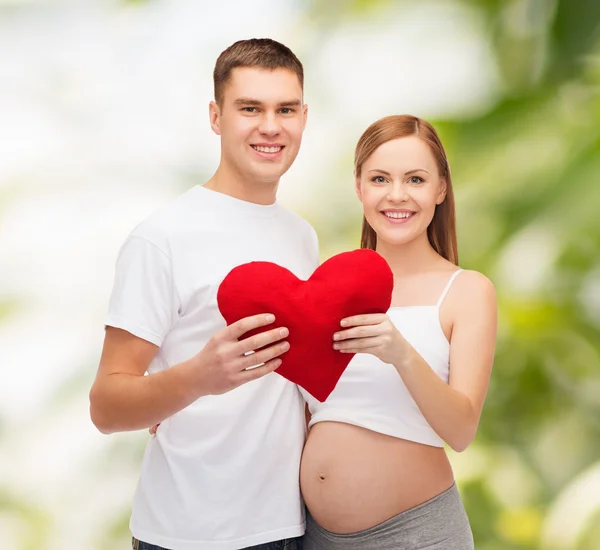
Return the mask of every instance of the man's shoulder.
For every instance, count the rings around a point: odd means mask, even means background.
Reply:
[[[175,197],[166,204],[148,215],[144,220],[135,227],[131,233],[131,237],[138,237],[150,241],[159,246],[167,243],[172,237],[177,235],[182,230],[188,227],[191,219],[198,220],[202,220],[202,203],[196,200],[194,187]]]
[[[285,222],[291,226],[299,231],[308,232],[306,233],[314,234],[315,230],[309,221],[296,212],[282,206],[281,208],[282,218]]]

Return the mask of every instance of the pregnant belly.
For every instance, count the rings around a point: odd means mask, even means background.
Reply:
[[[311,427],[302,458],[300,477],[302,493],[308,509],[317,523],[327,530],[337,533],[353,533],[374,526],[439,494],[452,485],[453,477],[451,466],[443,449],[388,436],[347,424],[335,422],[320,422]]]

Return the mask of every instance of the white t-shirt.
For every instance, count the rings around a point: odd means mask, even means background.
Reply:
[[[299,465],[305,434],[304,403],[296,386],[274,373],[218,396],[205,396],[161,423],[156,436],[148,442],[129,526],[135,538],[173,550],[238,549],[271,541],[298,536],[304,533],[304,516],[299,487]],[[219,284],[233,267],[251,261],[270,261],[287,268],[302,279],[307,279],[318,265],[318,245],[314,229],[305,221],[276,203],[264,207],[196,186],[139,225],[124,243],[117,260],[115,280],[106,324],[125,330],[161,347],[148,370],[151,374],[189,359],[200,351],[215,332],[227,326],[217,306],[216,295]]]

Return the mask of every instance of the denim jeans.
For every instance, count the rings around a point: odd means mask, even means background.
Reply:
[[[256,546],[248,547],[242,550],[302,550],[302,540],[300,536],[299,538],[288,539],[261,544]],[[132,538],[132,548],[135,550],[169,550],[167,549]]]

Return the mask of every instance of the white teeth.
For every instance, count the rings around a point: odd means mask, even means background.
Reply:
[[[260,152],[271,153],[275,153],[279,152],[282,148],[281,146],[273,147],[269,147],[259,146],[253,145],[252,147],[256,150]]]
[[[390,218],[397,219],[403,219],[408,218],[413,214],[409,212],[384,212],[385,216]]]

